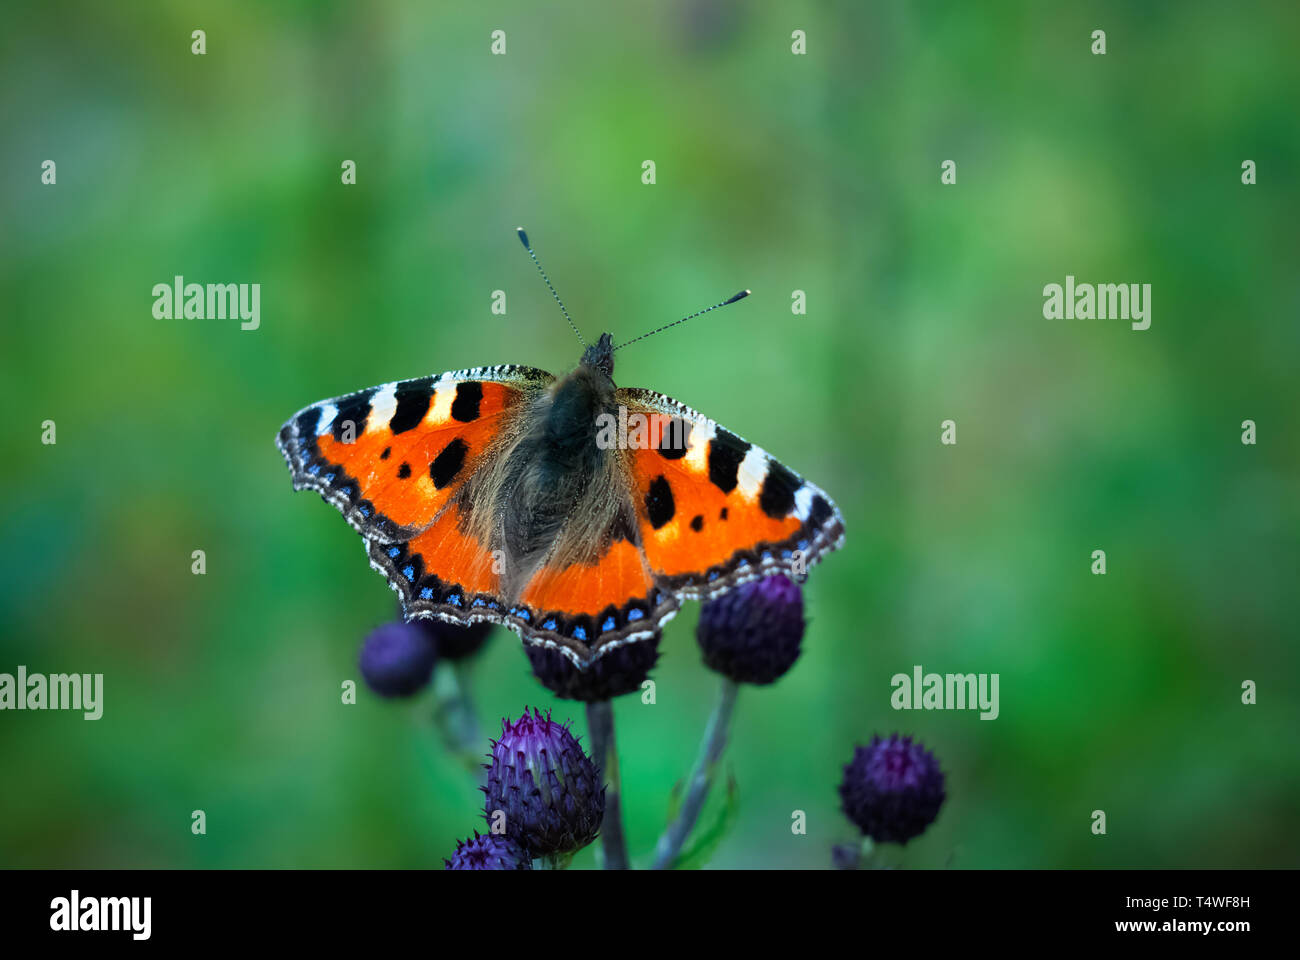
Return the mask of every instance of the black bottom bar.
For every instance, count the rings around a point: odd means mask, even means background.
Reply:
[[[917,946],[1113,942],[1186,944],[1195,940],[1224,947],[1287,933],[1295,872],[1163,871],[945,871],[767,872],[605,873],[595,872],[499,873],[362,871],[7,871],[0,874],[0,921],[5,943],[76,941],[79,948],[136,941],[208,947],[287,944],[336,948],[352,943],[367,947],[414,938],[435,948],[440,937],[484,936],[483,945],[513,943],[515,951],[538,938],[574,945],[589,938],[594,948],[632,942],[651,930],[658,939],[680,931],[699,938],[713,929],[724,939],[805,930],[810,948],[838,924],[867,951],[875,931],[916,938]]]

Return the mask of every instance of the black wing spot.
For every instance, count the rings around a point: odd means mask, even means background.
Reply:
[[[708,457],[709,479],[717,487],[725,493],[731,492],[737,485],[739,467],[752,445],[718,426],[715,437],[710,440]]]
[[[451,407],[451,415],[453,419],[462,422],[472,422],[480,416],[480,407],[483,391],[482,383],[478,381],[471,381],[457,384],[456,395]]]
[[[767,474],[763,482],[759,498],[759,504],[764,513],[775,520],[784,519],[794,509],[795,503],[794,495],[801,482],[794,474],[778,462],[769,459]]]
[[[380,455],[380,460],[387,460],[391,454],[391,447],[386,447]]]
[[[697,532],[703,531],[704,519],[702,515],[697,515],[691,519],[690,525],[693,530]]]
[[[456,476],[463,467],[468,449],[467,444],[460,438],[454,438],[430,464],[429,473],[436,489],[441,489],[447,486]]]
[[[719,517],[720,520],[724,521],[728,519],[728,507],[723,507],[720,512]]]
[[[297,418],[296,423],[298,431],[300,437],[316,439],[318,426],[322,411],[320,407],[316,406],[303,411]]]
[[[371,400],[374,390],[367,390],[349,397],[339,403],[332,427],[333,435],[336,441],[342,442],[346,424],[350,422],[353,426],[353,441],[365,432],[371,408]]]
[[[658,530],[674,518],[675,506],[671,487],[665,477],[660,474],[650,485],[646,495],[645,502],[648,517],[653,528]]]
[[[403,462],[399,468],[397,476],[401,479],[405,479],[411,477],[411,468],[409,463]]]
[[[396,406],[395,411],[389,422],[389,427],[395,435],[415,428],[424,418],[428,411],[433,393],[431,389],[432,378],[421,378],[400,384],[396,391]]]
[[[688,451],[689,441],[692,425],[687,421],[679,417],[673,417],[662,425],[657,447],[657,452],[666,459],[673,460],[681,459]]]

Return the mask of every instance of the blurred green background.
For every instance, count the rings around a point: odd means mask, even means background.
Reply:
[[[0,294],[3,298],[4,514],[0,518],[0,671],[105,673],[104,718],[52,712],[0,713],[0,866],[435,867],[481,820],[480,793],[433,733],[430,701],[339,703],[363,634],[392,615],[392,595],[341,518],[312,494],[293,494],[273,436],[303,404],[388,380],[501,361],[566,371],[580,351],[512,232],[523,223],[582,330],[628,338],[749,286],[754,297],[619,354],[618,382],[667,392],[759,443],[834,496],[847,518],[847,545],[811,575],[805,656],[774,688],[743,690],[728,759],[740,788],[740,816],[712,862],[719,867],[828,867],[830,844],[852,838],[835,790],[855,744],[895,729],[920,735],[946,769],[949,799],[930,832],[885,859],[910,867],[1296,866],[1300,859],[1297,426],[1300,12],[1294,4],[768,3],[680,0],[662,4],[6,3],[0,13]],[[694,603],[666,629],[653,707],[632,695],[615,703],[631,852],[644,859],[664,822],[669,790],[691,765],[716,686],[694,644]],[[553,699],[531,676],[517,637],[499,630],[472,673],[479,718],[489,731],[527,705],[553,706],[586,737],[581,705]],[[151,287],[178,274],[194,281],[261,283],[261,329],[242,333],[236,321],[154,320]],[[1000,674],[1001,715],[891,710],[889,678],[912,669]],[[1081,281],[1152,283],[1153,322],[1044,320],[1042,288],[1070,273]],[[489,55],[491,30],[507,31],[507,55]],[[791,30],[807,31],[807,56],[791,55]],[[1242,160],[1258,163],[1258,186],[1241,185]],[[938,443],[946,418],[958,422],[958,445]],[[1258,705],[1240,704],[1244,679],[1259,683]],[[1108,835],[1091,835],[1092,810],[1107,811]],[[207,811],[208,835],[190,834],[194,808]],[[57,446],[39,443],[43,420],[57,421]],[[57,161],[57,186],[39,183],[44,159]],[[190,574],[192,550],[207,551],[207,575]],[[807,316],[790,314],[794,289],[807,291]],[[495,289],[508,292],[507,316],[489,312]],[[1258,422],[1258,445],[1239,442],[1246,418]],[[1101,548],[1110,572],[1090,575],[1091,551]],[[357,162],[356,186],[339,183],[344,159]],[[807,836],[790,832],[793,810],[807,811]],[[1107,55],[1088,51],[1096,28],[1107,31]],[[191,30],[202,28],[208,53],[191,55]],[[939,184],[946,159],[957,162],[957,185]]]

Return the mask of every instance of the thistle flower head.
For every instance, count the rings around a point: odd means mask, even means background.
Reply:
[[[851,762],[844,767],[844,777],[839,789],[844,813],[868,836],[877,842],[905,843],[922,833],[936,818],[945,798],[944,777],[933,754],[909,736],[901,739],[896,732],[886,741],[875,735],[869,745],[857,747]]]
[[[697,638],[706,666],[738,682],[757,684],[770,684],[785,674],[798,659],[805,627],[801,587],[781,573],[736,587],[703,605],[697,627]]]
[[[457,841],[457,848],[450,859],[444,859],[446,870],[532,870],[531,858],[517,843],[508,837],[500,835],[480,835],[476,830],[472,839]]]
[[[589,702],[605,700],[638,690],[657,661],[662,633],[656,631],[652,637],[625,644],[601,655],[584,669],[580,669],[566,656],[557,650],[530,644],[525,647],[534,674],[540,682],[560,698]]]
[[[368,686],[377,694],[384,697],[403,697],[412,695],[428,684],[436,661],[436,652],[434,646],[420,629],[411,624],[399,621],[382,625],[371,632],[364,640],[359,655],[359,669]]]
[[[596,836],[604,815],[605,791],[594,763],[589,759],[566,725],[551,719],[550,715],[526,710],[517,722],[504,719],[501,737],[492,744],[485,787],[485,814],[489,824],[496,824],[504,817],[504,832],[535,857],[574,851],[590,843]]]

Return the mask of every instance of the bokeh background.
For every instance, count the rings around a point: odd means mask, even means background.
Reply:
[[[855,744],[896,729],[923,737],[947,771],[949,799],[931,831],[885,860],[912,868],[1296,866],[1300,859],[1297,428],[1300,9],[1293,4],[777,3],[677,0],[661,4],[189,3],[6,3],[0,11],[0,301],[3,305],[0,562],[0,671],[105,673],[105,714],[0,713],[0,866],[431,867],[483,820],[475,781],[438,742],[429,701],[339,703],[363,634],[392,615],[392,597],[342,518],[311,494],[294,495],[273,438],[281,422],[306,403],[393,379],[500,361],[567,370],[579,349],[512,232],[523,223],[582,330],[628,338],[750,286],[752,298],[620,353],[618,382],[665,391],[757,442],[831,493],[847,517],[847,545],[811,575],[805,656],[774,688],[743,690],[728,760],[739,787],[740,810],[713,866],[826,868],[831,844],[852,839],[835,788]],[[652,707],[631,696],[616,702],[630,851],[644,859],[664,822],[669,790],[692,763],[716,685],[698,658],[692,604],[666,630]],[[479,719],[489,731],[527,705],[551,706],[585,735],[581,705],[553,699],[531,676],[517,638],[499,630],[471,673]],[[1001,716],[891,710],[889,677],[917,664],[938,672],[1000,673]],[[262,324],[153,319],[151,287],[173,278],[262,284]],[[1153,322],[1043,320],[1042,287],[1071,273],[1082,281],[1152,283]],[[940,445],[940,421],[957,420],[958,445]],[[489,55],[491,30],[507,31],[507,55]],[[190,811],[206,810],[208,835],[191,835]],[[808,55],[791,55],[791,30],[806,30]],[[1107,811],[1108,836],[1091,835],[1092,810]],[[1258,163],[1258,185],[1241,185],[1242,160]],[[1239,442],[1245,418],[1258,422],[1258,445]],[[57,186],[39,183],[44,159],[57,161]],[[39,443],[44,419],[57,421],[57,446]],[[192,550],[207,551],[207,575],[190,574]],[[791,834],[792,810],[807,811],[808,835]],[[507,316],[489,312],[494,289],[507,291]],[[1245,679],[1259,683],[1257,706],[1239,701]],[[357,185],[340,184],[342,160],[357,162]],[[794,289],[807,291],[807,316],[791,315]],[[1091,551],[1101,548],[1110,572],[1090,575]],[[1089,54],[1096,28],[1107,31],[1107,55]],[[189,53],[196,28],[207,31],[207,55]],[[939,184],[946,159],[957,161],[957,185]],[[645,159],[657,162],[657,184],[640,182]]]

